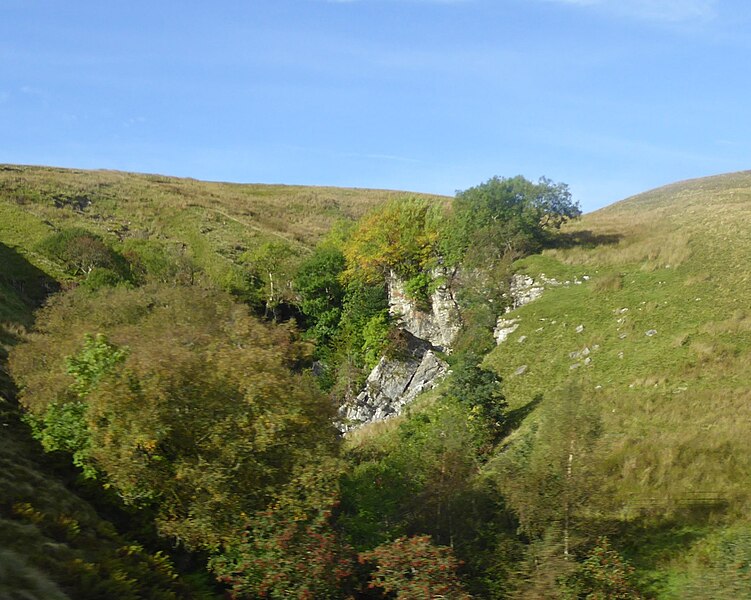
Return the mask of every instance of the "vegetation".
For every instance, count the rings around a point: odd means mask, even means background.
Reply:
[[[495,177],[448,200],[368,191],[211,184],[158,177],[5,166],[0,171],[0,414],[6,435],[0,450],[0,595],[39,598],[153,597],[320,598],[720,598],[748,596],[750,540],[747,436],[751,331],[746,269],[751,253],[743,227],[751,215],[751,175],[738,174],[679,184],[644,194],[580,219],[565,184]],[[383,355],[397,359],[405,349],[405,336],[388,308],[386,282],[401,279],[413,305],[428,309],[435,286],[448,285],[459,301],[464,327],[450,355],[451,373],[440,387],[420,397],[403,416],[340,436],[333,427],[337,404],[357,394],[368,371]],[[541,298],[509,313],[519,326],[497,347],[491,330],[508,305],[511,273],[529,275],[546,288]]]

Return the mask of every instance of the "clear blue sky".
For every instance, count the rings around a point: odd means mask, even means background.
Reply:
[[[0,0],[0,162],[130,170],[226,181],[375,187],[450,194],[496,176],[547,177],[568,183],[586,211],[652,187],[680,179],[751,168],[751,5],[741,0],[255,0],[236,1]]]

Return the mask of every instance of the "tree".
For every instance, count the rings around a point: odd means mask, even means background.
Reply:
[[[519,518],[521,530],[530,538],[540,540],[551,530],[555,530],[552,543],[560,544],[560,553],[565,560],[572,556],[572,537],[586,507],[593,509],[591,492],[594,486],[595,476],[593,452],[601,430],[601,420],[596,408],[589,402],[580,386],[570,382],[552,397],[544,401],[536,429],[503,454],[497,464],[501,478],[501,488]]]
[[[408,197],[390,201],[376,208],[362,219],[349,240],[345,243],[343,251],[347,261],[347,268],[344,273],[345,280],[373,284],[382,283],[391,270],[408,282],[407,288],[419,300],[428,295],[429,280],[423,276],[435,264],[441,214],[440,207],[424,199]]]
[[[108,269],[118,277],[123,278],[127,277],[127,265],[125,260],[108,246],[98,235],[81,228],[69,228],[53,234],[39,245],[39,250],[62,265],[69,274],[76,276],[88,276],[95,268]]]
[[[66,358],[66,372],[74,379],[68,388],[69,394],[62,393],[59,400],[51,402],[41,415],[28,414],[27,419],[35,436],[39,439],[46,451],[64,451],[70,453],[74,464],[82,469],[87,478],[96,477],[97,471],[91,460],[91,433],[87,424],[88,406],[86,402],[87,396],[97,385],[101,379],[123,361],[127,355],[127,350],[118,348],[109,343],[104,335],[85,336],[83,347],[76,355]]]
[[[328,344],[339,329],[345,290],[340,278],[346,264],[344,256],[340,250],[331,245],[318,246],[313,254],[299,266],[294,281],[295,290],[298,295],[301,312],[311,321],[307,334],[322,345]]]
[[[641,597],[635,588],[632,581],[634,572],[633,567],[621,557],[619,553],[612,548],[607,537],[603,537],[598,540],[597,544],[590,552],[587,557],[563,582],[565,591],[564,597],[574,600],[636,600]]]
[[[375,563],[375,569],[372,575],[371,588],[379,588],[401,600],[430,600],[438,598],[450,598],[454,600],[469,600],[470,596],[463,588],[456,574],[459,564],[454,557],[450,548],[433,545],[429,536],[416,536],[411,538],[403,537],[379,546],[372,551],[359,554],[361,561]]]
[[[480,266],[507,256],[516,257],[538,249],[565,221],[578,217],[581,213],[578,204],[574,203],[566,184],[553,182],[543,177],[535,184],[520,176],[510,178],[493,177],[484,183],[457,193],[452,205],[452,213],[443,232],[441,250],[450,264],[468,263]]]
[[[334,408],[311,379],[291,370],[305,358],[308,350],[287,327],[266,325],[250,315],[246,307],[233,303],[227,295],[197,289],[150,286],[133,290],[113,289],[99,295],[74,292],[54,300],[38,318],[39,333],[32,334],[28,342],[16,348],[11,359],[13,372],[22,387],[20,400],[35,417],[43,419],[53,406],[70,399],[71,388],[85,391],[85,423],[90,439],[85,458],[128,503],[154,505],[161,531],[194,548],[216,550],[237,537],[244,528],[243,516],[265,509],[279,491],[312,456],[329,456],[336,452],[337,438],[332,422]],[[82,330],[107,334],[107,349],[102,338],[85,338],[81,349]],[[110,360],[127,346],[127,357]]]
[[[338,480],[344,468],[340,461],[326,457],[322,460],[313,459],[308,465],[303,466],[293,479],[279,491],[273,503],[247,520],[247,527],[241,539],[231,544],[211,562],[211,567],[219,579],[230,585],[234,596],[238,598],[250,597],[317,599],[342,598],[343,589],[353,584],[354,551],[344,541],[334,522],[334,514],[339,502]]]
[[[471,351],[462,355],[454,366],[446,388],[443,394],[454,398],[468,409],[468,414],[478,445],[487,447],[497,441],[503,430],[506,420],[507,402],[502,392],[500,379],[491,371],[485,369],[480,366],[480,358]]]
[[[243,255],[243,260],[249,264],[258,280],[265,299],[265,316],[271,314],[275,319],[279,318],[278,309],[282,303],[292,303],[294,299],[292,288],[292,283],[298,260],[298,251],[288,242],[281,240],[273,240],[264,243]]]

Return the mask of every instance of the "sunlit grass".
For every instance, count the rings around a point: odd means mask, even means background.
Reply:
[[[511,407],[525,406],[536,394],[553,403],[556,389],[569,379],[581,378],[601,410],[605,430],[596,456],[601,468],[601,494],[611,518],[632,519],[644,514],[666,519],[695,501],[710,502],[713,518],[730,524],[746,516],[751,505],[751,454],[747,450],[751,432],[751,281],[751,173],[739,173],[667,186],[608,207],[567,226],[566,233],[593,242],[556,249],[520,262],[516,268],[533,276],[544,273],[560,280],[589,277],[584,283],[549,287],[541,298],[509,315],[520,319],[519,328],[485,360],[502,378]],[[537,419],[534,412],[521,427],[523,431]],[[513,375],[520,365],[529,365],[523,376]]]

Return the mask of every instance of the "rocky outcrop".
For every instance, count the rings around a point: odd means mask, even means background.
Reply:
[[[408,349],[404,356],[390,359],[383,357],[367,378],[364,389],[356,398],[339,409],[339,413],[342,431],[350,430],[360,425],[383,420],[401,413],[404,407],[415,399],[420,392],[433,388],[446,373],[448,366],[444,361],[437,357],[430,344],[408,333]]]
[[[511,303],[506,312],[508,312],[527,304],[539,298],[544,293],[544,282],[536,282],[531,276],[519,274],[514,274],[511,279],[509,287],[509,292]],[[554,282],[556,280],[549,280]]]
[[[494,332],[494,337],[497,344],[501,344],[503,342],[519,327],[520,321],[519,319],[507,319],[502,317],[498,319]]]
[[[439,284],[430,297],[430,311],[421,310],[407,294],[404,283],[392,272],[388,279],[389,307],[391,314],[399,320],[400,326],[413,335],[432,344],[438,351],[450,351],[450,347],[461,328],[461,319],[458,307],[448,283]],[[438,268],[433,271],[432,276],[434,280],[446,282],[450,281],[452,273],[442,268]]]
[[[546,288],[563,286],[580,285],[589,280],[589,276],[585,275],[561,282],[554,278],[549,278],[543,272],[535,279],[525,274],[513,274],[509,283],[509,291],[507,297],[510,301],[505,312],[507,313],[536,300],[543,294]],[[517,317],[511,318],[499,316],[494,331],[494,336],[497,344],[503,343],[519,326],[521,319]],[[580,325],[574,330],[580,334],[584,329],[584,325]],[[520,336],[518,342],[523,342],[526,336]]]

